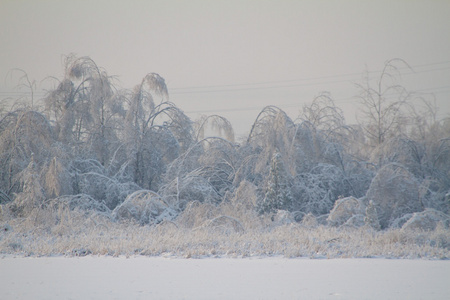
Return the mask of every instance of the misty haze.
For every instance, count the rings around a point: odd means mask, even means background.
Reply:
[[[340,298],[444,299],[450,292],[445,279],[450,277],[450,36],[450,3],[418,1],[381,2],[377,4],[279,1],[208,2],[152,1],[148,3],[112,1],[80,2],[84,9],[64,1],[7,1],[0,3],[0,25],[8,29],[0,34],[0,160],[0,298],[13,299],[110,298],[157,299]]]

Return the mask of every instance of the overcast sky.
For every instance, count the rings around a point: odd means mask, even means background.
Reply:
[[[355,122],[355,110],[358,92],[354,84],[362,82],[362,75],[365,70],[380,71],[388,59],[402,58],[415,70],[402,69],[404,74],[399,82],[411,90],[434,92],[439,108],[439,117],[450,114],[450,1],[416,1],[412,0],[382,1],[281,1],[232,1],[169,1],[100,1],[0,0],[0,98],[13,95],[14,80],[3,80],[10,69],[21,68],[38,83],[47,76],[61,77],[63,72],[63,55],[74,53],[80,56],[89,56],[111,75],[118,75],[121,87],[130,88],[139,83],[147,73],[156,72],[166,79],[171,100],[193,118],[201,114],[219,114],[229,118],[238,134],[248,131],[259,111],[266,105],[278,105],[295,119],[303,106],[324,90],[330,92],[337,105],[344,108],[348,122]]]

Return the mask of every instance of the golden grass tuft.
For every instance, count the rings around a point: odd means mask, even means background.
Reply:
[[[0,226],[5,229],[0,232],[0,253],[7,254],[41,256],[64,255],[71,256],[94,255],[128,256],[135,255],[160,256],[171,256],[191,258],[199,257],[236,257],[269,256],[325,258],[376,257],[403,258],[450,259],[450,230],[440,225],[434,231],[405,231],[398,229],[383,231],[376,231],[366,228],[342,228],[319,226],[307,226],[297,223],[278,225],[266,217],[258,216],[255,212],[236,209],[230,204],[225,203],[218,206],[192,202],[177,219],[150,226],[143,226],[130,222],[115,222],[103,215],[87,214],[83,211],[71,210],[63,207],[57,210],[43,209],[33,211],[27,218],[13,218],[4,213],[0,217]]]

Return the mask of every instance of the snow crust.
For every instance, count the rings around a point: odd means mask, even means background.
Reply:
[[[6,256],[0,260],[0,299],[446,299],[450,293],[450,261],[379,259],[310,259],[254,258],[237,259],[223,258],[186,259],[155,257],[142,257],[120,258],[89,256],[78,258],[56,257],[35,258]]]

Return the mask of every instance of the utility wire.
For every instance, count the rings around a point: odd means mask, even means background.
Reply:
[[[211,89],[220,88],[237,87],[246,86],[261,85],[272,84],[270,85],[278,84],[294,82],[305,81],[323,80],[324,79],[338,78],[354,76],[360,76],[366,72],[359,72],[357,73],[351,73],[334,75],[308,78],[297,79],[278,81],[271,81],[250,83],[234,84],[221,85],[199,86],[195,86],[175,88],[171,88],[168,90],[173,91],[172,94],[190,93],[190,91],[184,91],[182,90],[197,89]],[[442,68],[427,70],[418,71],[414,71],[414,68],[419,68],[438,65],[450,64],[450,61],[445,61],[443,62],[439,62],[427,64],[417,65],[410,67],[404,67],[398,68],[398,70],[411,69],[413,70],[410,73],[402,74],[403,75],[415,74],[436,71],[450,69],[450,66]],[[318,84],[335,83],[340,81],[334,81],[330,82],[312,83],[314,84]],[[368,71],[369,74],[376,73],[381,73],[382,69],[378,71]],[[282,87],[287,87],[298,86],[296,85],[291,85],[287,86],[279,86]],[[349,80],[340,80],[343,82]],[[252,89],[256,89],[259,87],[254,87]],[[218,91],[224,91],[223,89]]]
[[[283,85],[277,85],[257,87],[238,88],[226,89],[220,89],[202,90],[192,91],[168,92],[172,95],[187,94],[197,94],[210,93],[233,92],[237,92],[257,90],[277,89],[288,88],[302,87],[320,85],[340,83],[346,82],[353,83],[349,80],[337,80],[335,81],[320,82],[308,83],[299,84]],[[411,75],[428,72],[442,70],[449,70],[450,67],[444,68],[429,70],[421,71],[420,72],[401,74],[404,75]]]
[[[266,105],[261,105],[259,106],[255,106],[240,108],[234,107],[236,108],[216,109],[212,109],[189,111],[185,111],[185,113],[189,114],[206,113],[215,112],[213,113],[226,112],[249,111],[257,111],[262,109]],[[450,92],[450,86],[443,86],[439,87],[427,88],[414,91],[418,93],[423,92],[436,91],[432,93],[445,93]],[[334,103],[352,103],[358,101],[358,97],[354,96],[348,97],[343,98],[333,99]],[[277,106],[282,107],[298,107],[304,103],[300,101],[299,102],[293,103],[278,104]],[[396,96],[389,96],[391,97],[385,97],[388,99],[392,99]]]
[[[257,90],[278,89],[301,87],[318,85],[333,84],[346,82],[353,83],[348,79],[322,81],[325,80],[335,78],[342,78],[354,76],[361,76],[364,72],[359,73],[352,73],[318,77],[307,78],[291,80],[261,82],[236,84],[204,86],[197,86],[178,88],[170,88],[168,92],[172,95],[187,94],[218,93],[229,92],[237,92]],[[450,61],[445,61],[441,62],[437,62],[428,64],[417,65],[410,67],[404,67],[398,68],[398,70],[407,69],[412,71],[408,73],[400,74],[400,76],[412,75],[429,72],[449,70],[450,66],[441,68],[414,71],[414,68],[420,68],[432,66],[450,64]],[[26,95],[30,93],[29,91],[19,91],[0,91],[0,97],[13,97],[21,95]],[[43,97],[47,93],[40,91],[34,91],[34,97]],[[289,83],[303,81],[315,81],[320,80],[317,82],[311,82],[292,84],[286,84]],[[370,71],[368,73],[379,73],[382,71]],[[269,84],[269,86],[261,86]]]

